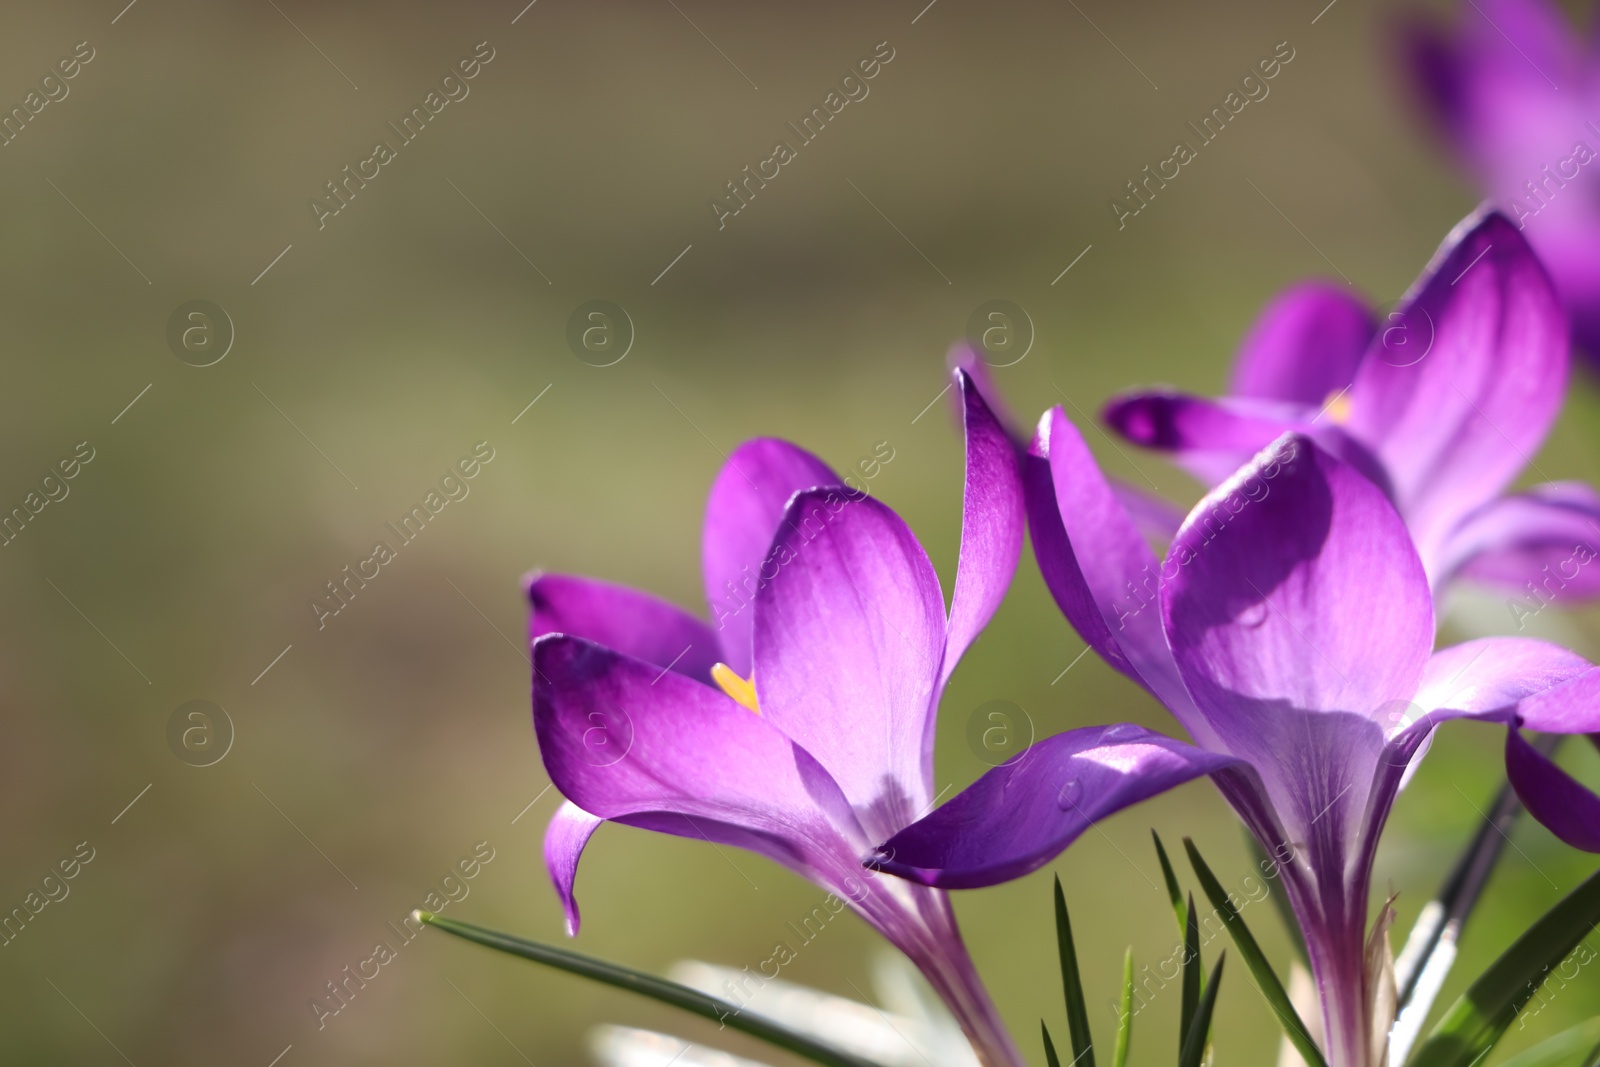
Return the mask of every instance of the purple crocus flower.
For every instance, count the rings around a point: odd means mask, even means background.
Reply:
[[[1105,420],[1130,441],[1167,452],[1208,485],[1224,480],[1247,458],[1286,430],[1305,433],[1383,486],[1407,522],[1434,590],[1459,577],[1512,592],[1511,614],[1518,624],[1550,602],[1600,595],[1600,497],[1586,485],[1556,482],[1507,496],[1506,487],[1529,465],[1560,410],[1570,364],[1566,326],[1549,280],[1525,239],[1504,216],[1490,211],[1467,219],[1450,235],[1406,298],[1384,324],[1343,289],[1315,283],[1291,289],[1269,306],[1242,346],[1228,396],[1211,400],[1163,390],[1129,394],[1107,405]]]
[[[959,658],[997,609],[1020,557],[1024,519],[1018,452],[965,373],[955,381],[965,404],[967,470],[960,558],[949,614],[932,564],[908,527],[885,505],[845,486],[823,462],[794,446],[771,438],[749,442],[732,454],[710,493],[702,547],[706,589],[715,627],[648,595],[569,576],[540,576],[530,582],[534,723],[545,768],[567,800],[546,833],[545,858],[575,934],[578,922],[573,886],[581,850],[603,820],[752,850],[830,890],[830,911],[851,907],[915,963],[947,1004],[985,1065],[1011,1067],[1021,1063],[963,946],[947,896],[940,890],[877,877],[862,867],[876,845],[931,809],[934,726],[940,695]]]
[[[1435,727],[1449,719],[1472,718],[1505,724],[1507,772],[1531,813],[1566,842],[1600,852],[1600,801],[1521,738],[1518,728],[1567,733],[1600,728],[1600,671],[1558,646],[1522,638],[1488,638],[1433,653],[1434,609],[1426,573],[1401,516],[1377,485],[1303,435],[1286,434],[1210,493],[1182,525],[1164,562],[1159,563],[1060,408],[1045,414],[1032,445],[1025,476],[1028,517],[1041,572],[1066,618],[1101,656],[1165,704],[1195,743],[1187,744],[1132,724],[1079,729],[1048,738],[886,842],[878,867],[923,884],[953,888],[985,886],[1020,876],[1047,863],[1099,818],[1206,773],[1269,853],[1284,858],[1283,883],[1303,930],[1320,994],[1332,1067],[1377,1067],[1390,1023],[1364,957],[1369,880],[1377,841],[1410,763]]]
[[[1523,229],[1551,272],[1572,319],[1576,340],[1591,357],[1600,357],[1600,178],[1595,161],[1600,154],[1600,50],[1573,30],[1559,10],[1542,0],[1474,0],[1461,8],[1460,24],[1453,34],[1429,20],[1413,19],[1403,32],[1404,65],[1417,97],[1457,158],[1483,191]]]

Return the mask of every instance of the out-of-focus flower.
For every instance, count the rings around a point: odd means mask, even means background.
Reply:
[[[967,470],[959,566],[949,613],[933,566],[910,530],[894,512],[871,497],[851,492],[817,458],[778,440],[755,441],[736,450],[712,488],[702,556],[715,628],[646,595],[569,577],[542,576],[531,581],[534,722],[546,770],[567,800],[546,834],[545,857],[575,933],[579,918],[572,889],[581,850],[602,820],[750,849],[788,867],[834,893],[912,960],[945,1001],[985,1065],[1005,1067],[1021,1062],[965,952],[948,899],[938,890],[877,877],[862,867],[877,845],[931,808],[934,725],[940,695],[957,662],[1001,602],[1020,555],[1024,520],[1018,452],[965,373],[955,383],[965,401]]]
[[[1316,283],[1291,289],[1271,304],[1243,344],[1228,396],[1210,400],[1165,390],[1131,393],[1111,402],[1104,413],[1109,425],[1134,443],[1165,451],[1208,485],[1222,481],[1250,456],[1284,431],[1302,432],[1359,469],[1385,489],[1405,519],[1435,592],[1457,577],[1516,593],[1531,614],[1548,602],[1600,595],[1600,495],[1584,484],[1552,483],[1507,496],[1505,489],[1531,462],[1560,410],[1568,375],[1569,353],[1564,319],[1548,278],[1522,235],[1502,214],[1489,213],[1467,219],[1450,235],[1405,300],[1384,323],[1345,291]]]
[[[1040,868],[1101,817],[1202,774],[1209,774],[1261,844],[1282,862],[1283,884],[1305,935],[1334,1067],[1373,1067],[1394,1008],[1368,963],[1368,885],[1378,838],[1409,766],[1434,728],[1448,719],[1473,718],[1507,725],[1507,772],[1531,813],[1570,845],[1600,852],[1600,801],[1521,738],[1519,727],[1570,734],[1600,729],[1600,671],[1559,646],[1520,638],[1488,638],[1433,653],[1434,611],[1427,575],[1400,514],[1375,483],[1301,434],[1284,435],[1209,494],[1187,519],[1160,564],[1116,498],[1077,431],[1057,407],[1042,419],[1025,474],[1030,529],[1045,581],[1072,625],[1107,661],[1160,699],[1194,740],[1191,746],[1134,725],[1078,729],[1047,739],[886,842],[879,867],[923,884],[957,888],[995,884]]]
[[[1600,175],[1595,164],[1600,144],[1600,53],[1571,27],[1558,9],[1542,0],[1475,0],[1460,7],[1459,24],[1453,33],[1429,19],[1413,18],[1402,29],[1403,65],[1414,92],[1448,146],[1482,191],[1521,227],[1549,269],[1571,317],[1576,340],[1589,357],[1600,357]]]

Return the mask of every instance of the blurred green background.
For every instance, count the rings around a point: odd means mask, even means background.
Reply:
[[[590,573],[699,606],[699,514],[720,453],[758,433],[792,437],[844,468],[886,440],[895,452],[873,489],[916,528],[950,587],[958,536],[960,445],[941,402],[945,349],[984,300],[1023,306],[1038,329],[1032,352],[996,380],[1025,421],[1057,402],[1081,419],[1117,389],[1158,381],[1214,392],[1259,305],[1293,279],[1341,273],[1376,303],[1396,299],[1473,200],[1401,101],[1386,41],[1397,11],[1362,0],[1300,2],[746,5],[697,1],[461,5],[77,0],[7,8],[0,38],[0,103],[13,107],[81,40],[95,56],[0,154],[6,358],[0,400],[0,503],[10,509],[83,440],[96,458],[0,555],[2,907],[15,907],[84,840],[96,856],[0,955],[0,1061],[157,1064],[300,1064],[585,1063],[590,1028],[606,1020],[657,1027],[747,1053],[754,1047],[657,1007],[426,933],[320,1030],[308,1005],[483,840],[495,853],[448,914],[556,941],[562,930],[538,848],[553,806],[529,724],[519,576],[534,568]],[[657,971],[684,957],[753,966],[819,893],[763,859],[610,826],[596,837],[579,880],[584,950]],[[987,700],[1015,701],[1042,733],[1121,718],[1170,729],[1165,712],[1090,655],[1058,615],[1026,556],[1011,597],[955,677],[944,703],[937,774],[959,789],[985,768],[964,741],[968,717]],[[1074,907],[1092,1002],[1110,999],[1125,945],[1152,963],[1173,947],[1148,831],[1196,836],[1229,882],[1249,863],[1235,820],[1204,782],[1109,820],[1055,863]],[[1449,727],[1394,814],[1374,887],[1410,922],[1496,788],[1499,732]],[[1037,1019],[1062,1027],[1044,872],[957,900],[971,947],[1020,1043],[1038,1063]],[[1522,823],[1440,1004],[1594,864]],[[470,489],[320,632],[308,604],[480,440],[496,452]],[[1284,40],[1296,56],[1232,125],[1120,232],[1106,204]],[[706,206],[884,40],[895,57],[848,108],[723,230]],[[493,62],[320,230],[308,203],[485,40]],[[864,979],[877,939],[851,916],[784,975],[844,995]],[[1595,389],[1582,380],[1538,464],[1549,477],[1600,477]],[[592,298],[621,304],[637,329],[628,357],[605,369],[581,362],[566,345],[567,316]],[[1219,1006],[1219,1059],[1271,1063],[1277,1028],[1240,971]],[[222,362],[195,368],[168,350],[167,318],[193,298],[223,306],[237,336]],[[198,698],[224,707],[237,734],[224,759],[195,768],[168,748],[173,709]],[[1600,979],[1586,973],[1502,1047],[1509,1051],[1600,1009]],[[1158,461],[1094,438],[1109,470],[1189,502],[1197,490]],[[1176,1044],[1176,999],[1140,1015],[1133,1062],[1166,1063]],[[1592,612],[1559,621],[1587,654],[1600,653]],[[1255,925],[1280,962],[1288,943],[1266,910]],[[1593,782],[1599,760],[1574,744],[1563,759]]]

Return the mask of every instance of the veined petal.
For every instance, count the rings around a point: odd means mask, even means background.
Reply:
[[[995,613],[1009,586],[1021,554],[1025,522],[1019,452],[973,379],[965,370],[954,371],[963,406],[966,443],[966,466],[961,547],[948,624],[948,634],[939,683],[941,688],[964,652]]]
[[[589,814],[570,801],[564,801],[547,826],[543,848],[546,866],[564,909],[567,936],[577,936],[581,919],[574,891],[577,867],[583,851],[594,832],[604,820]]]
[[[1212,492],[1191,515],[1173,544],[1161,591],[1166,631],[1182,675],[1203,711],[1220,729],[1241,701],[1281,703],[1291,708],[1378,716],[1388,702],[1412,698],[1433,642],[1433,610],[1427,581],[1402,519],[1376,485],[1302,436],[1289,434]]]
[[[1146,448],[1175,453],[1174,460],[1206,484],[1215,484],[1229,475],[1247,459],[1287,431],[1302,429],[1316,414],[1316,408],[1277,400],[1198,397],[1167,390],[1151,390],[1122,395],[1109,402],[1102,412],[1103,421],[1127,440]]]
[[[670,603],[629,588],[579,576],[540,573],[526,580],[525,586],[530,605],[529,641],[549,633],[566,633],[599,643],[622,653],[710,684],[710,667],[724,656],[716,633],[702,621]]]
[[[750,712],[716,690],[573,636],[549,635],[534,643],[534,723],[543,762],[558,790],[591,816],[670,833],[748,848],[811,877],[831,870],[834,885],[867,843],[838,787],[808,753],[764,718]]]
[[[906,524],[883,503],[833,490],[813,490],[798,494],[789,506],[772,547],[775,574],[757,594],[753,677],[763,720],[785,733],[825,766],[872,833],[886,836],[910,822],[930,798],[935,700],[944,650],[946,621],[942,593],[930,561]]]
[[[1274,299],[1262,313],[1242,344],[1229,389],[1234,396],[1291,402],[1319,409],[1353,381],[1359,362],[1376,329],[1371,311],[1345,288],[1319,281],[1294,286]]]
[[[1526,493],[1499,498],[1478,510],[1453,532],[1445,548],[1444,578],[1454,575],[1500,587],[1516,595],[1530,598],[1528,610],[1538,609],[1541,600],[1571,602],[1600,595],[1600,566],[1590,566],[1600,554],[1600,496],[1589,486],[1571,481],[1537,486]]]
[[[1195,716],[1168,649],[1157,603],[1161,568],[1077,430],[1058,405],[1042,416],[1025,468],[1025,491],[1034,549],[1046,584],[1071,625],[1110,665],[1152,691],[1193,733]]]
[[[1521,737],[1517,730],[1510,729],[1507,736],[1506,763],[1508,778],[1531,815],[1568,845],[1591,853],[1600,852],[1600,799]]]
[[[1494,212],[1470,217],[1451,233],[1397,313],[1409,335],[1431,334],[1431,346],[1396,349],[1381,335],[1373,340],[1350,392],[1349,431],[1377,454],[1389,476],[1393,498],[1406,517],[1423,559],[1433,564],[1445,539],[1461,519],[1496,496],[1528,463],[1550,427],[1563,397],[1569,362],[1566,321],[1546,272],[1522,235],[1503,215]]]
[[[836,486],[843,483],[837,474],[815,455],[779,438],[757,438],[737,447],[717,476],[707,502],[703,532],[702,561],[708,603],[713,624],[719,634],[725,662],[739,674],[749,676],[751,668],[751,641],[754,624],[753,602],[763,581],[763,572],[772,566],[767,556],[787,504],[796,492],[819,486]]]
[[[997,884],[1036,870],[1060,853],[1097,820],[1192,779],[1236,764],[1232,757],[1213,754],[1132,724],[1072,730],[1043,740],[1014,761],[992,769],[956,797],[882,845],[869,865],[922,884],[950,888],[971,888]]]
[[[1410,731],[1424,730],[1450,719],[1471,718],[1525,725],[1542,732],[1569,733],[1600,730],[1600,681],[1595,668],[1582,657],[1548,641],[1516,637],[1492,637],[1462,643],[1437,652],[1428,660],[1409,721],[1395,724]]]

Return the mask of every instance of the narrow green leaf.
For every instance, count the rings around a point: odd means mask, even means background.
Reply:
[[[1592,1018],[1526,1050],[1505,1062],[1501,1067],[1573,1067],[1580,1064],[1584,1067],[1591,1067],[1593,1053],[1600,1050],[1600,1018]]]
[[[1220,984],[1225,956],[1225,950],[1219,957],[1207,983],[1207,987],[1183,1040],[1178,1063],[1179,1067],[1199,1067],[1203,1058],[1211,1026],[1212,1018]]]
[[[1269,895],[1303,964],[1309,969],[1309,957],[1302,931],[1280,880],[1277,893],[1269,891]],[[1260,871],[1264,874],[1275,865],[1281,866],[1281,862],[1270,857],[1254,835],[1245,828],[1243,834]]]
[[[1181,973],[1181,996],[1180,1025],[1178,1033],[1180,1053],[1184,1045],[1201,996],[1202,963],[1200,953],[1197,910],[1191,893],[1187,903],[1184,939],[1184,954]]]
[[[1046,1059],[1048,1067],[1060,1067],[1059,1058],[1055,1048],[1046,1024],[1041,1019],[1041,1028]]]
[[[1074,1055],[1073,1063],[1082,1067],[1094,1067],[1094,1059],[1087,1011],[1063,889],[1057,875],[1054,885],[1055,911],[1062,978],[1070,1036]]]
[[[1122,991],[1119,1009],[1119,1024],[1114,1051],[1113,1067],[1126,1067],[1131,1040],[1131,1033],[1133,1014],[1134,973],[1133,955],[1131,946],[1126,950],[1124,961]]]
[[[1414,1067],[1465,1067],[1474,1063],[1496,1044],[1512,1021],[1543,984],[1550,970],[1568,956],[1600,921],[1600,873],[1595,874],[1550,909],[1471,985],[1439,1022],[1411,1061]]]
[[[744,1013],[739,1006],[704,994],[677,983],[602,960],[419,910],[414,914],[421,922],[472,942],[656,1000],[703,1017],[829,1067],[877,1067],[869,1061],[847,1053],[753,1013]]]
[[[1205,894],[1218,914],[1224,918],[1225,925],[1265,999],[1275,1012],[1286,1035],[1309,1067],[1327,1067],[1325,1058],[1316,1045],[1289,998],[1282,984],[1237,910],[1229,900],[1225,891],[1188,837],[1183,840],[1187,853]]]
[[[1157,832],[1152,828],[1152,836],[1157,853],[1170,903],[1176,919],[1179,937],[1186,937],[1186,922],[1184,900],[1175,873],[1163,844]]]

